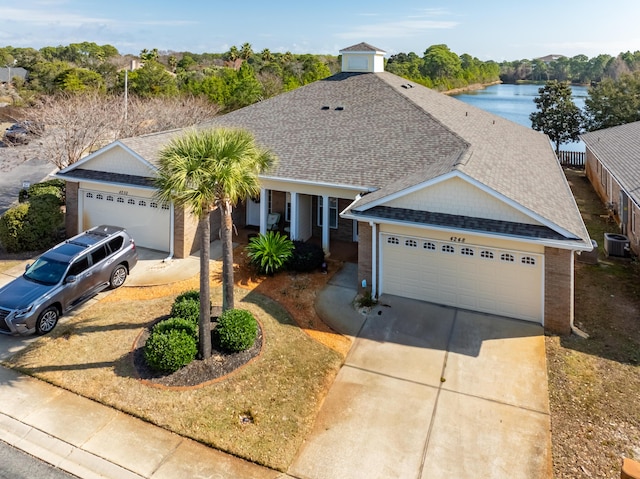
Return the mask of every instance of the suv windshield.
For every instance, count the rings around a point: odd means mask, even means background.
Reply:
[[[48,285],[53,285],[58,283],[62,278],[68,266],[68,263],[58,261],[45,257],[40,257],[26,270],[24,277],[32,281]]]

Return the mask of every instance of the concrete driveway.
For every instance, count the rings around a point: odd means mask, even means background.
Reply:
[[[392,296],[383,296],[364,322],[351,351],[323,405],[313,430],[289,471],[291,475],[304,479],[363,478],[551,478],[551,445],[545,350],[542,327],[531,323],[454,309]]]

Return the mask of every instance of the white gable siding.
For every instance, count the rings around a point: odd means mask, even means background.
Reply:
[[[113,147],[101,153],[82,165],[82,169],[87,169],[97,171],[147,177],[155,177],[154,171],[124,149],[118,146]]]
[[[512,207],[460,178],[451,178],[451,179],[435,184],[391,201],[384,204],[386,206],[416,210],[424,210],[434,212],[522,223],[539,225],[540,223]]]

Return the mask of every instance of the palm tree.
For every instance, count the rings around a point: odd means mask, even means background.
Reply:
[[[246,61],[250,59],[253,54],[253,52],[251,44],[247,42],[246,42],[241,46],[240,53],[240,57]]]
[[[252,134],[246,130],[221,128],[204,130],[191,130],[173,140],[161,150],[159,157],[159,173],[156,182],[156,197],[165,202],[173,201],[176,206],[184,207],[198,218],[200,237],[200,291],[199,350],[201,359],[211,357],[209,260],[210,231],[209,214],[216,208],[220,211],[222,218],[221,236],[223,260],[223,311],[234,308],[234,295],[232,231],[232,209],[239,201],[259,195],[260,187],[258,175],[266,171],[275,164],[276,158],[271,152],[257,145]]]

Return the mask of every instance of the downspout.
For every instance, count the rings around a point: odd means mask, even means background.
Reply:
[[[170,247],[169,256],[162,260],[162,262],[167,262],[173,259],[174,253],[174,204],[172,201],[170,204]]]
[[[372,267],[371,290],[371,297],[376,299],[377,295],[377,225],[373,222],[369,222],[372,229]]]

